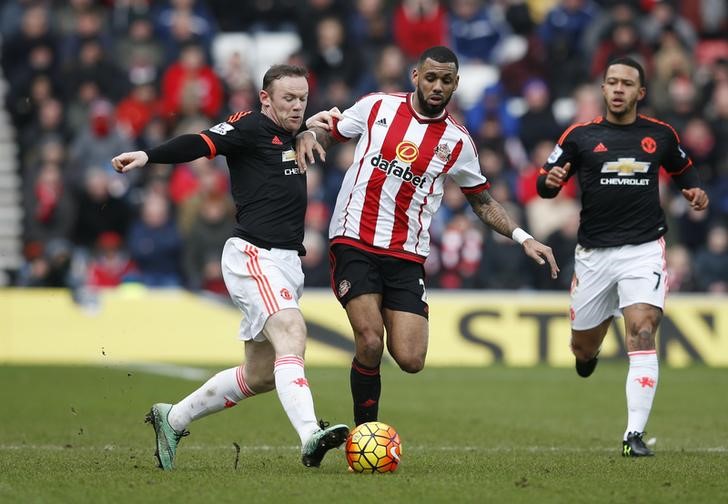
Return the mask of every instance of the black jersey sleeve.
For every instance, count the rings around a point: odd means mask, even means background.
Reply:
[[[200,133],[200,135],[210,147],[210,153],[209,157],[213,157],[217,155],[227,155],[251,149],[255,145],[256,134],[259,124],[259,113],[249,111],[245,112],[239,112],[230,116],[225,122],[222,122]]]
[[[700,187],[700,180],[697,171],[688,155],[682,148],[677,133],[670,127],[666,125],[671,130],[668,136],[670,140],[670,144],[662,163],[663,168],[671,175],[674,182],[682,189]]]
[[[144,151],[148,156],[148,163],[157,163],[172,164],[186,162],[205,156],[209,155],[209,148],[200,135],[192,134],[184,134],[171,139],[156,147]]]
[[[567,163],[571,163],[571,168],[566,176],[566,180],[572,177],[575,171],[576,166],[576,155],[578,151],[574,130],[574,125],[566,130],[547,159],[540,171],[537,180],[537,191],[540,196],[544,198],[553,198],[560,192],[560,188],[551,188],[546,186],[545,182],[549,171],[556,166],[562,167]]]

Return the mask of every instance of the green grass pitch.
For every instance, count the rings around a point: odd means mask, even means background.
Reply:
[[[0,366],[0,502],[95,502],[244,502],[248,503],[425,502],[553,502],[728,503],[728,371],[708,368],[661,369],[659,386],[646,438],[656,437],[656,456],[647,460],[620,458],[621,436],[625,425],[624,364],[601,365],[589,380],[579,379],[572,369],[528,368],[429,368],[417,375],[407,375],[390,366],[384,367],[380,420],[396,427],[403,441],[403,459],[397,473],[381,475],[348,474],[343,451],[330,452],[319,469],[306,469],[300,464],[298,440],[273,393],[247,400],[236,407],[193,423],[178,452],[176,471],[166,473],[154,468],[152,429],[142,421],[152,402],[178,400],[201,382],[156,375],[130,367],[26,367]],[[318,415],[332,422],[351,422],[348,368],[308,368]]]

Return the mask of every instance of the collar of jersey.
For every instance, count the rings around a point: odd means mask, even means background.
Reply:
[[[421,123],[431,123],[443,121],[448,117],[448,112],[446,108],[441,115],[435,118],[423,116],[416,111],[412,105],[413,93],[408,93],[407,98],[407,105],[411,113],[416,120]]]

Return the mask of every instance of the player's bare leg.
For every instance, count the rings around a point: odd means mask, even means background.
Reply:
[[[626,391],[628,415],[627,424],[623,439],[623,456],[649,456],[654,455],[644,443],[642,437],[651,409],[659,377],[659,369],[656,351],[655,338],[656,332],[662,317],[662,309],[643,303],[638,303],[624,308],[625,328],[625,342],[629,358],[629,369],[626,382]]]
[[[576,369],[579,376],[586,378],[592,374],[598,362],[598,356],[599,350],[609,327],[612,321],[613,317],[609,317],[597,326],[593,328],[585,330],[572,330],[571,345],[571,349],[576,358]]]
[[[327,451],[340,445],[345,441],[349,431],[345,424],[331,425],[317,422],[312,395],[304,371],[304,360],[306,333],[306,324],[299,309],[284,309],[270,316],[263,329],[263,333],[271,343],[275,351],[275,359],[273,369],[275,385],[280,402],[299,436],[302,444],[302,463],[308,467],[318,467]]]
[[[426,318],[414,313],[384,309],[384,317],[387,334],[387,349],[402,370],[409,373],[417,373],[424,368],[428,344],[428,322]]]
[[[350,375],[350,383],[353,402],[354,420],[356,425],[377,420],[378,416],[378,408],[381,391],[380,365],[384,347],[384,321],[381,311],[382,296],[378,294],[364,294],[351,299],[346,306],[346,311],[354,334],[355,344],[355,354],[352,364]]]

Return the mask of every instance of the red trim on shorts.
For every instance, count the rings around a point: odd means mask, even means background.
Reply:
[[[263,273],[258,258],[258,249],[250,245],[246,245],[244,251],[250,259],[246,264],[248,271],[256,282],[260,293],[269,315],[275,313],[280,310],[267,277]]]
[[[328,252],[329,258],[329,264],[330,284],[332,291],[336,292],[335,285],[335,279],[334,274],[336,266],[336,259],[335,255],[330,247]]]
[[[209,149],[210,149],[210,154],[206,156],[209,160],[210,159],[214,158],[217,154],[215,145],[212,141],[207,135],[203,133],[199,133],[199,134],[206,143],[207,144]]]
[[[336,244],[344,244],[371,253],[378,255],[390,256],[409,261],[424,264],[426,257],[424,257],[403,251],[398,251],[385,249],[368,245],[360,241],[350,238],[340,236],[331,239],[330,243],[332,246]]]

